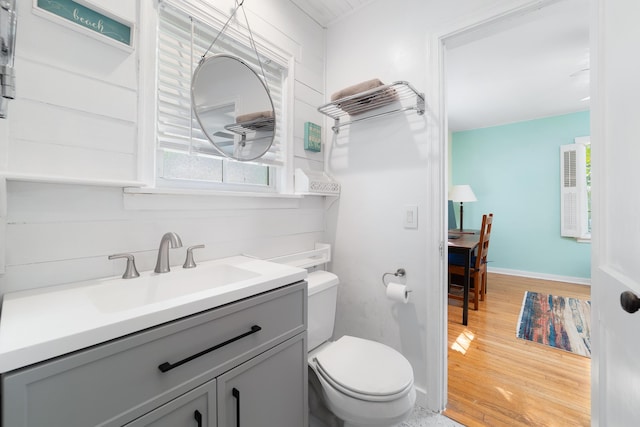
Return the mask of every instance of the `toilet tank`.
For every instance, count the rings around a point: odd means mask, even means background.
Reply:
[[[307,279],[308,285],[308,350],[310,351],[331,338],[334,329],[337,297],[337,287],[339,282],[338,278],[335,274],[325,271],[314,271],[308,275]]]

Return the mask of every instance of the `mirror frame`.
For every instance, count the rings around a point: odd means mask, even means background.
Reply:
[[[275,139],[277,119],[276,110],[268,87],[264,79],[260,77],[258,73],[245,61],[237,56],[225,53],[220,53],[201,59],[193,74],[191,82],[191,108],[201,129],[209,141],[220,154],[229,158],[240,161],[253,161],[265,155],[270,149]],[[241,157],[225,153],[216,143],[203,125],[197,108],[195,104],[195,87],[197,79],[201,70],[207,63],[220,58],[227,58],[236,61],[248,69],[252,74],[261,84],[264,89],[273,113],[273,132],[269,143],[264,150],[259,155],[250,157]]]

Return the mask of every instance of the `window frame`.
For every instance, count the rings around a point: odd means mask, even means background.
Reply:
[[[158,47],[159,15],[161,4],[165,3],[188,14],[193,13],[201,20],[209,20],[221,28],[228,17],[227,13],[219,10],[201,0],[191,0],[177,3],[170,0],[154,0],[140,3],[140,14],[143,18],[140,23],[139,40],[140,81],[138,102],[139,114],[138,176],[140,181],[144,182],[148,188],[159,189],[166,188],[172,192],[182,188],[187,192],[194,190],[210,190],[212,195],[222,192],[254,194],[262,196],[271,193],[275,196],[282,194],[290,194],[293,190],[293,150],[291,146],[291,138],[293,134],[292,113],[295,59],[293,55],[263,38],[252,28],[254,40],[261,57],[267,58],[285,70],[282,86],[281,110],[277,112],[281,121],[280,136],[282,155],[282,166],[268,166],[269,185],[259,185],[161,178],[157,172],[158,164],[161,160],[159,155],[157,123],[158,119],[158,60],[157,51]],[[225,31],[233,32],[234,37],[244,37],[249,40],[248,36],[230,26]],[[221,155],[222,162],[236,162]],[[242,30],[246,33],[246,27],[242,25]],[[257,162],[240,162],[244,163],[259,163]]]
[[[560,146],[560,187],[561,207],[560,211],[561,237],[573,237],[579,242],[590,242],[591,236],[589,208],[590,204],[590,188],[587,176],[587,147],[591,145],[590,136],[574,137],[574,143]],[[567,163],[571,155],[575,156],[572,160],[575,164]]]

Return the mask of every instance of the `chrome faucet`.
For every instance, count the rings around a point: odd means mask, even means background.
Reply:
[[[172,232],[168,232],[163,235],[160,244],[158,253],[157,262],[154,271],[157,273],[165,273],[170,271],[169,256],[169,244],[171,248],[178,248],[182,247],[182,243],[180,237],[176,233]]]

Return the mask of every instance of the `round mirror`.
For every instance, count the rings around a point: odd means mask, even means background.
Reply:
[[[254,70],[239,58],[224,54],[217,54],[201,61],[194,72],[191,89],[193,111],[205,135],[221,154],[242,161],[254,160],[262,156],[269,150],[275,136],[275,113],[272,101],[264,82]]]

